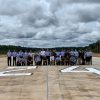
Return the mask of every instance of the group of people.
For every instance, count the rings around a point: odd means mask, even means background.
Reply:
[[[7,62],[8,66],[28,66],[33,65],[33,56],[32,51],[28,52],[27,51],[23,52],[21,49],[19,52],[17,52],[14,50],[13,52],[9,50],[7,53]]]
[[[42,50],[35,54],[34,57],[35,65],[77,65],[78,64],[79,65],[92,64],[92,52],[89,50],[84,50],[86,51],[80,50],[76,51],[78,50],[61,50],[63,51],[49,50],[48,49],[46,50],[42,49]]]
[[[38,53],[33,54],[32,51],[28,52],[27,51],[23,52],[21,49],[19,52],[16,52],[15,49],[12,53],[10,50],[7,52],[7,56],[8,66],[29,66],[33,65],[33,61],[35,64],[36,65],[83,65],[88,64],[88,65],[92,64],[92,52],[89,50],[84,50],[86,51],[80,50],[60,50],[62,51],[51,50],[45,49],[47,50],[41,49],[43,50],[36,52]]]

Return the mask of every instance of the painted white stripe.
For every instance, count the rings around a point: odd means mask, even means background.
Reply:
[[[71,66],[71,67],[63,69],[63,70],[60,71],[62,72],[69,72],[79,67],[80,66]]]
[[[94,68],[84,68],[86,69],[93,73],[100,75],[100,71]]]
[[[28,76],[32,75],[32,73],[11,73],[9,74],[0,74],[0,76],[6,76],[4,77],[9,76],[25,76],[23,75]]]
[[[23,68],[28,69],[34,69],[38,66],[27,66],[29,67],[25,66],[17,66],[15,67],[9,67],[6,69],[19,69]]]
[[[6,73],[18,71],[27,70],[25,69],[16,69],[18,70],[13,70],[7,71],[3,71],[3,73]]]
[[[89,71],[67,71],[65,72],[72,73],[92,73]]]
[[[34,69],[38,67],[36,66],[32,67],[30,66],[26,68],[29,69]]]

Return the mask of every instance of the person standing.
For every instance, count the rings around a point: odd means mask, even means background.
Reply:
[[[56,50],[55,49],[51,51],[50,61],[52,65],[52,62],[55,66],[55,61],[57,54],[56,55]]]
[[[23,57],[23,51],[21,49],[19,52],[19,56],[22,57]]]
[[[75,49],[74,53],[76,58],[76,66],[78,64],[79,52]]]
[[[45,52],[45,53],[47,60],[49,66],[50,64],[50,58],[51,52],[47,49]]]
[[[12,54],[10,50],[7,52],[7,62],[8,66],[11,66],[12,61],[11,58]]]
[[[24,60],[25,62],[25,66],[27,66],[27,64],[28,52],[26,50],[23,55]]]
[[[60,52],[61,58],[61,65],[64,65],[64,62],[65,58],[64,60],[65,50],[63,50]]]
[[[45,51],[43,48],[39,53],[41,57],[41,66],[43,64],[43,60],[47,59],[46,58]]]
[[[41,65],[41,58],[39,53],[35,54],[34,57],[35,65]]]
[[[82,50],[81,53],[82,65],[85,65],[85,59],[86,61],[85,56],[85,51]]]
[[[21,57],[19,53],[17,53],[16,62],[17,62],[16,65],[18,66],[22,66],[22,55]]]
[[[70,55],[69,50],[66,50],[65,52],[64,59],[65,57],[64,65],[68,65],[69,67],[70,61]]]
[[[89,65],[91,64],[92,66],[92,53],[89,49],[89,52],[88,49],[85,53],[86,64]]]
[[[28,54],[27,61],[27,65],[29,66],[33,65],[33,54],[31,50],[30,51]]]
[[[79,55],[78,60],[78,64],[81,65],[82,63],[82,51],[80,50],[78,51]]]
[[[17,52],[15,50],[12,52],[13,62],[13,66],[16,66],[16,62]]]

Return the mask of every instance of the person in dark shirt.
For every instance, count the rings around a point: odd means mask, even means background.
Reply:
[[[82,50],[81,53],[82,65],[85,65],[85,56],[84,58],[85,54],[85,51]]]
[[[64,60],[64,65],[69,65],[70,63],[70,54],[68,50],[66,52],[65,50],[64,58],[65,62]]]

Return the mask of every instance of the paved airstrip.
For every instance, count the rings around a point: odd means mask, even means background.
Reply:
[[[67,66],[44,66],[36,67],[35,69],[35,66],[25,67],[20,68],[8,67],[6,64],[6,57],[1,57],[0,60],[0,100],[100,100],[100,75],[96,74],[92,72],[74,72],[76,73],[70,72],[66,72],[62,73],[61,70],[69,67]],[[80,66],[76,69],[74,70],[81,71],[86,71],[85,67],[86,68],[94,68],[100,71],[100,58],[95,58],[97,57],[93,58],[93,65],[91,66],[83,65],[85,66]]]

